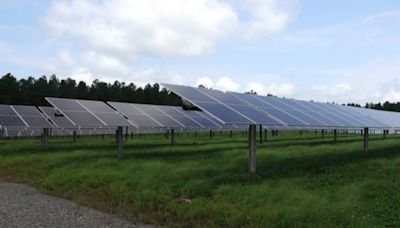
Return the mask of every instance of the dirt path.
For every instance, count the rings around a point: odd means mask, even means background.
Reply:
[[[26,185],[0,182],[0,227],[86,227],[153,227],[148,226],[133,224],[105,213],[89,208],[80,206],[71,201],[45,195],[39,192],[35,189]]]

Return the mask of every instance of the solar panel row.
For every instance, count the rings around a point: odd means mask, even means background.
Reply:
[[[298,100],[238,93],[226,93],[222,91],[164,84],[164,86],[204,111],[186,111],[179,107],[156,105],[93,101],[58,98],[45,98],[53,107],[40,107],[0,105],[0,125],[1,129],[12,128],[54,128],[70,129],[101,128],[106,128],[122,126],[145,129],[161,128],[188,129],[203,129],[240,128],[241,125],[260,124],[273,129],[317,129],[344,128],[348,129],[355,128],[400,128],[400,113],[371,110],[316,102],[308,102]]]
[[[124,126],[142,128],[215,128],[222,128],[214,121],[210,120],[212,116],[198,115],[184,111],[182,108],[158,105],[136,104],[117,102],[111,102],[105,103],[100,101],[67,99],[61,98],[46,98],[46,100],[58,110],[65,118],[63,122],[69,121],[75,127],[113,127]],[[58,120],[54,115],[54,110],[41,109],[52,121],[57,126],[62,126],[66,127],[67,123],[57,124]]]
[[[7,127],[19,127],[42,128],[48,128],[53,127],[39,111],[36,107],[30,106],[18,106],[4,105],[0,105],[0,126]]]
[[[198,88],[165,84],[162,85],[189,102],[218,119],[226,124],[261,124],[271,128],[303,129],[322,128],[383,128],[400,127],[400,114],[386,113],[382,113],[378,111],[361,109],[356,109],[345,106],[315,102],[311,102],[267,96],[259,96],[250,94],[234,93],[229,92],[225,93],[221,91],[202,88]]]

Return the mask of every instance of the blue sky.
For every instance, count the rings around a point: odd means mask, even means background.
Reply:
[[[271,93],[276,95],[301,99],[337,102],[400,101],[400,1],[390,0],[317,1],[313,0],[168,0],[149,0],[145,1],[129,0],[91,1],[87,0],[57,1],[0,0],[0,74],[11,72],[17,77],[36,76],[56,74],[62,77],[71,77],[89,82],[96,78],[107,81],[119,80],[141,84],[149,82],[161,82],[191,85],[204,84],[210,87],[225,90],[242,91],[255,90],[261,94]]]

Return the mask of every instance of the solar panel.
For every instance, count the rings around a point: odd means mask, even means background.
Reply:
[[[201,109],[214,117],[224,124],[264,124],[279,125],[281,123],[267,114],[259,111],[258,110],[230,95],[221,91],[190,87],[186,86],[180,86],[165,84],[162,85],[164,86],[183,98],[187,100]]]
[[[246,102],[252,105],[274,117],[289,126],[305,126],[309,125],[309,124],[290,114],[284,111],[277,107],[273,106],[258,96],[252,95],[250,94],[232,93],[233,95]]]
[[[0,105],[0,125],[4,127],[27,127],[27,124],[23,122],[23,121],[18,115],[12,107],[13,106],[7,105]]]
[[[305,102],[303,101],[304,104],[308,104],[312,110],[316,111],[322,115],[323,117],[328,118],[332,121],[340,124],[340,126],[349,127],[363,127],[363,123],[357,120],[351,115],[346,115],[342,112],[339,112],[333,109],[333,110],[327,105],[322,103],[316,102]]]
[[[299,105],[300,106],[302,106],[305,111],[316,118],[320,119],[322,121],[328,125],[326,126],[339,127],[352,127],[351,123],[348,123],[340,118],[338,115],[334,115],[324,110],[319,108],[319,107],[312,104],[312,102],[300,101],[296,100],[292,100],[292,102]]]
[[[363,115],[368,116],[378,121],[383,123],[388,126],[392,126],[394,128],[400,128],[400,113],[391,111],[376,110],[363,108],[353,107],[348,107],[359,113]]]
[[[59,112],[53,107],[46,107],[40,106],[42,107],[38,107],[49,120],[58,128],[75,128],[76,126],[68,119],[62,114]]]
[[[45,98],[50,104],[58,109],[66,117],[77,126],[90,126],[99,127],[122,126],[135,126],[134,124],[126,119],[117,112],[110,107],[106,103],[99,101],[85,100],[81,100],[58,98]]]
[[[305,120],[310,123],[314,126],[336,126],[339,124],[338,123],[326,117],[322,114],[311,109],[307,108],[308,107],[303,105],[299,103],[298,104],[295,100],[289,99],[279,98],[279,101],[284,102],[285,102],[286,105],[300,112],[301,112],[310,117],[316,121],[321,123],[324,125],[319,125],[315,123],[311,123],[311,121],[310,121]]]
[[[52,126],[49,122],[36,107],[32,106],[12,106],[14,109],[18,114],[24,121],[28,126],[28,127],[39,128],[52,128]]]
[[[201,124],[204,128],[211,129],[218,129],[222,128],[220,124],[219,125],[217,120],[216,120],[211,116],[204,112],[198,111],[183,111],[185,114],[197,122]]]
[[[375,119],[370,117],[367,115],[360,115],[360,113],[356,112],[352,107],[346,106],[330,104],[332,105],[330,106],[338,109],[343,113],[350,116],[354,116],[355,119],[356,117],[358,121],[361,122],[363,127],[378,128],[386,128],[391,127]]]
[[[164,113],[168,115],[177,121],[182,124],[187,128],[204,128],[204,126],[200,123],[190,117],[184,113],[182,108],[180,107],[168,106],[160,105],[156,105],[158,106],[153,106],[158,109]]]
[[[164,126],[152,117],[148,115],[148,114],[133,106],[134,105],[130,103],[116,102],[107,102],[108,104],[114,108],[123,115],[127,117],[130,121],[135,123],[137,126],[142,127],[159,128]]]
[[[255,123],[267,125],[282,125],[282,123],[277,120],[266,113],[258,110],[246,103],[234,96],[229,93],[225,93],[221,91],[198,88],[199,91],[201,91],[211,97],[226,105],[237,112],[245,116],[251,120]]]
[[[186,126],[175,119],[175,118],[170,116],[158,109],[155,105],[137,104],[132,104],[132,106],[136,109],[141,111],[149,116],[153,119],[162,124],[162,126],[166,127],[175,128],[181,128]]]
[[[310,113],[305,112],[303,108],[300,107],[295,105],[289,100],[281,98],[269,97],[270,101],[274,103],[272,105],[280,107],[283,111],[287,112],[292,115],[295,116],[305,122],[312,126],[330,126],[329,122],[326,121],[318,115],[318,113]]]

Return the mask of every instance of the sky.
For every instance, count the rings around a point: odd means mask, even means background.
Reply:
[[[369,102],[400,101],[400,0],[340,0],[332,1],[310,0],[110,0],[44,0],[40,1],[20,0],[0,0],[0,75],[11,73],[18,78],[56,74],[62,78],[68,77],[90,83],[95,79],[111,82],[117,80],[140,85],[148,83],[168,83],[195,86],[201,84],[214,89],[243,92],[253,90],[262,95],[269,93],[282,97],[328,102],[345,103],[354,102],[363,104]]]

